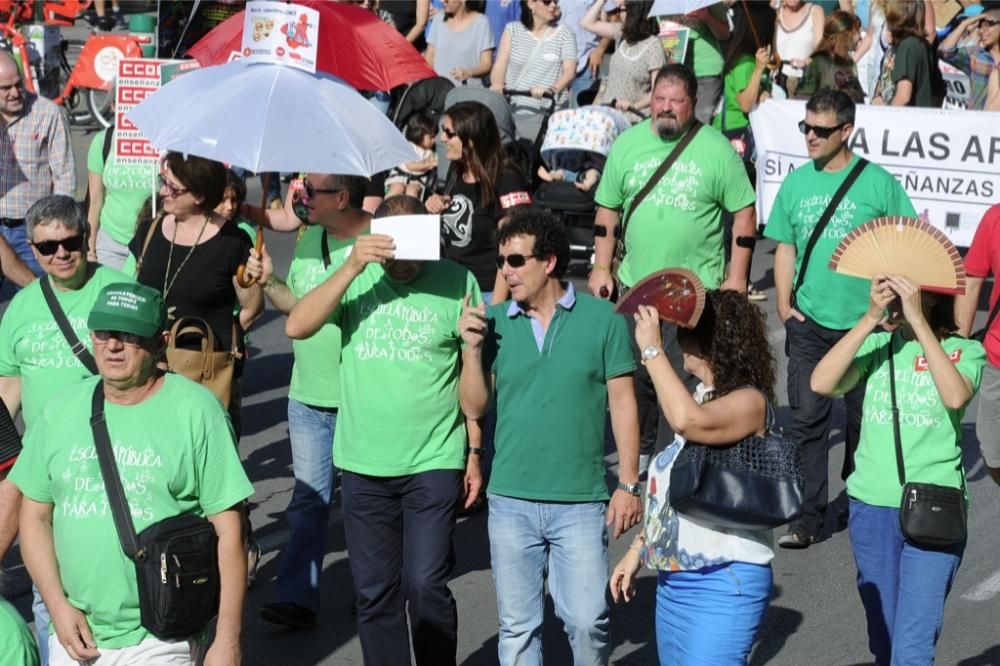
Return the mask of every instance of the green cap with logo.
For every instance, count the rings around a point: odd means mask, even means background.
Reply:
[[[89,316],[88,323],[89,330],[104,330],[119,331],[149,338],[161,332],[165,319],[166,312],[163,299],[158,290],[138,283],[113,283],[105,286],[100,292]]]

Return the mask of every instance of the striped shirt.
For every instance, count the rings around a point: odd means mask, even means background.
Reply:
[[[511,44],[510,56],[503,87],[510,89],[527,90],[534,86],[552,87],[562,77],[564,61],[571,61],[575,69],[577,58],[576,37],[572,29],[565,25],[547,29],[541,40],[536,39],[528,29],[519,20],[507,24],[504,32],[510,36]],[[548,105],[548,101],[518,96],[512,99],[512,105],[516,107],[541,109]],[[568,94],[565,89],[557,97],[557,107],[567,106]]]
[[[970,86],[968,106],[968,110],[985,110],[988,94],[988,80],[992,72],[1000,68],[1000,63],[994,60],[990,53],[977,45],[963,46],[953,49],[946,49],[939,52],[939,57],[955,67],[961,70],[969,76]]]
[[[53,194],[75,195],[76,177],[68,123],[64,110],[47,99],[25,92],[24,113],[6,125],[6,133],[0,135],[0,218],[24,218],[27,211],[38,199]]]

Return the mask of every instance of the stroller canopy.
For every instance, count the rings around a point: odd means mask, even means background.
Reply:
[[[592,153],[606,157],[615,139],[632,125],[626,116],[614,108],[603,106],[586,106],[578,108],[558,111],[551,116],[541,149],[542,156],[546,163],[550,164],[551,155],[558,151],[582,151]]]

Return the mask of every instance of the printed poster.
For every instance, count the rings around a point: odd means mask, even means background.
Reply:
[[[316,10],[299,5],[265,0],[247,2],[245,13],[242,46],[243,59],[253,62],[264,62],[290,66],[315,74],[316,68],[319,16]]]
[[[126,114],[165,84],[178,76],[198,68],[199,64],[192,60],[175,60],[144,58],[122,58],[118,64],[118,75],[115,88],[116,104],[115,122],[116,136],[112,149],[119,164],[126,165],[158,164],[160,153],[141,133],[137,126],[126,118]]]
[[[668,20],[663,17],[658,17],[658,21],[660,30],[659,35],[668,63],[684,63],[689,42],[690,29],[675,22]]]

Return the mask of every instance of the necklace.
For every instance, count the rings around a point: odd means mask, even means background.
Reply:
[[[171,279],[170,272],[178,225],[176,217],[174,221],[174,228],[170,244],[167,263],[164,278],[163,298],[166,301],[168,294],[178,278],[180,272],[190,258],[201,239],[209,221],[210,215],[206,213],[205,218],[194,244],[190,248],[184,258],[178,266]]]

